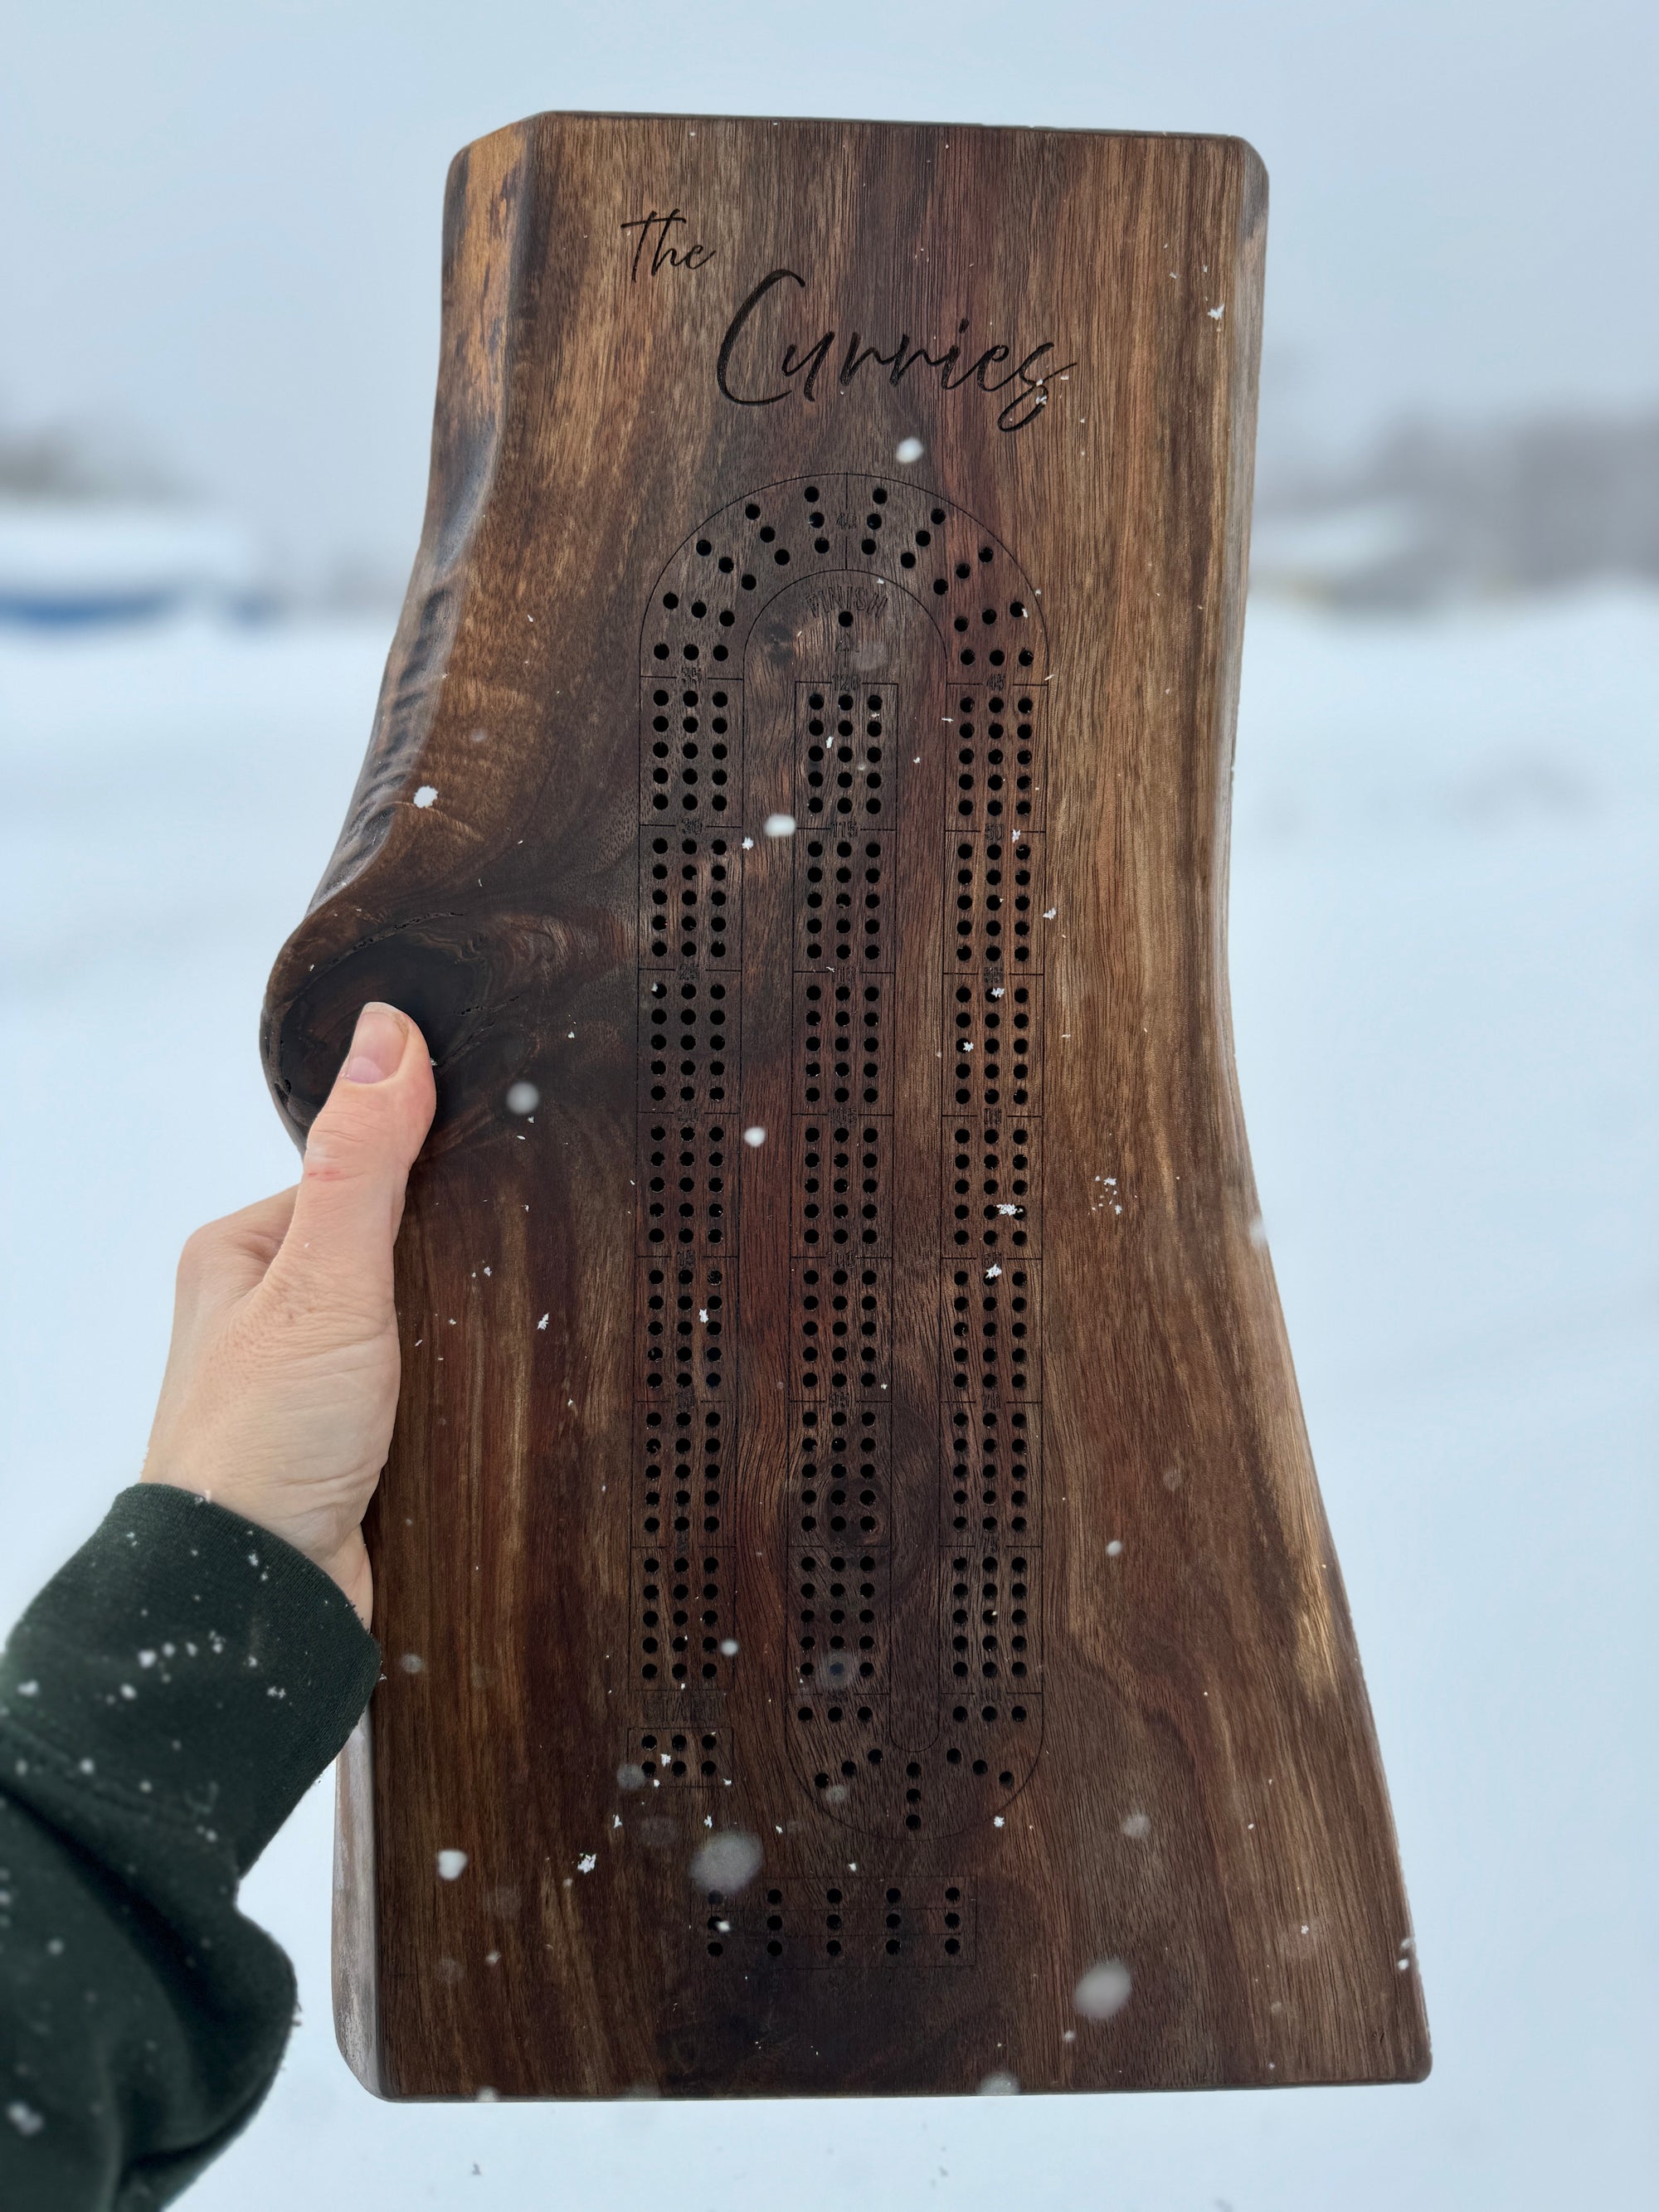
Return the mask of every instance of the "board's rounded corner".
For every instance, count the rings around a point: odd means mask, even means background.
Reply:
[[[1240,136],[1228,133],[1221,142],[1238,164],[1243,205],[1249,217],[1257,222],[1266,218],[1270,196],[1270,175],[1264,158],[1250,142]]]
[[[336,2047],[349,2072],[362,2088],[378,2101],[389,2104],[401,2101],[387,2086],[379,2052],[364,2045],[356,2035],[356,2024],[351,2007],[343,2007],[337,1999],[333,2010],[333,2022]]]
[[[447,193],[464,188],[473,164],[479,163],[493,175],[512,167],[514,155],[521,155],[533,146],[537,127],[550,118],[540,111],[504,124],[464,143],[452,155],[446,175]]]

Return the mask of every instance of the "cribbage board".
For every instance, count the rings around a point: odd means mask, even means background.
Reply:
[[[441,1094],[398,1250],[404,1383],[393,1449],[368,1525],[386,1674],[342,1773],[336,1991],[342,2044],[364,2081],[393,2097],[933,2094],[1408,2080],[1427,2070],[1426,2029],[1384,1783],[1259,1223],[1233,1068],[1224,965],[1227,815],[1247,549],[1266,179],[1234,139],[828,122],[545,115],[482,139],[456,160],[446,205],[441,352],[428,514],[365,763],[333,862],[271,978],[264,1048],[277,1104],[302,1134],[366,998],[391,999],[423,1024]]]

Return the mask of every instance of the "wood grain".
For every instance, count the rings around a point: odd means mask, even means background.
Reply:
[[[406,1006],[432,1042],[441,1102],[398,1245],[404,1395],[370,1532],[386,1674],[342,1771],[336,1994],[343,2045],[363,2081],[392,2097],[969,2092],[1005,2074],[1030,2091],[1417,2079],[1428,2035],[1382,1775],[1257,1213],[1234,1073],[1225,977],[1227,811],[1245,572],[1266,185],[1252,152],[1232,139],[710,118],[541,116],[476,143],[453,165],[445,219],[443,343],[428,519],[363,770],[323,886],[273,971],[263,1043],[277,1105],[302,1138],[368,996]]]

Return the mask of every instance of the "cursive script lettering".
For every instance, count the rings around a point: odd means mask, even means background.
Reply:
[[[1014,361],[1014,349],[1000,342],[988,345],[969,361],[963,341],[971,325],[966,316],[960,320],[953,343],[936,356],[904,331],[890,351],[864,339],[864,332],[852,330],[835,378],[838,390],[846,391],[871,363],[889,371],[888,382],[896,388],[918,367],[938,374],[941,390],[953,392],[970,385],[988,395],[1012,390],[996,417],[998,428],[1007,434],[1026,427],[1048,403],[1048,380],[1064,374],[1077,364],[1071,361],[1040,367],[1056,350],[1054,340],[1044,341]],[[819,380],[838,343],[838,331],[828,329],[805,344],[793,337],[783,345],[774,367],[761,313],[770,294],[789,284],[805,292],[807,280],[792,269],[780,266],[764,276],[737,308],[722,338],[716,362],[717,386],[727,400],[742,406],[771,406],[793,395],[810,405],[817,398]],[[743,360],[757,356],[763,367],[744,368]],[[1012,361],[1006,375],[990,374]]]
[[[687,221],[676,206],[665,215],[653,209],[646,216],[621,223],[623,234],[637,231],[630,271],[630,284],[638,279],[642,256],[653,232],[657,233],[648,264],[648,273],[654,277],[663,267],[698,270],[714,258],[716,249],[698,240],[681,249],[670,244],[670,233],[676,225],[685,228]]]

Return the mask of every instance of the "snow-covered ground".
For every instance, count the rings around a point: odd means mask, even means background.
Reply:
[[[384,2107],[362,2093],[334,2052],[327,1997],[330,1793],[314,1790],[247,1883],[246,1904],[296,1955],[306,2017],[266,2112],[189,2200],[206,2212],[437,2206],[735,2212],[1103,2207],[1103,2212],[1606,2212],[1652,2200],[1656,2060],[1655,1451],[1659,1428],[1659,602],[1611,594],[1407,623],[1343,623],[1262,603],[1251,611],[1237,781],[1231,945],[1238,1056],[1259,1180],[1319,1467],[1356,1616],[1397,1812],[1437,2057],[1426,2087],[1389,2091],[920,2104]],[[137,1468],[163,1358],[175,1251],[191,1226],[291,1178],[294,1159],[262,1091],[254,1030],[265,971],[330,850],[369,721],[385,634],[321,629],[0,641],[0,1058],[5,1088],[0,1399],[8,1421],[0,1614],[21,1605]]]

